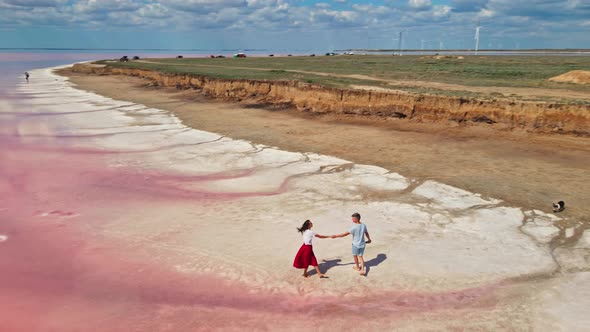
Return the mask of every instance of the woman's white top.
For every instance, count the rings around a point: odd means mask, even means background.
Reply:
[[[312,243],[313,237],[317,234],[311,230],[307,229],[309,230],[305,230],[303,234],[303,240],[304,244],[308,245],[312,245]]]

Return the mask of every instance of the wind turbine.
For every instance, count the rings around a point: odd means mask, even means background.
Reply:
[[[401,30],[399,33],[398,44],[399,54],[401,57],[402,53],[402,42],[403,34],[405,31],[406,30]]]
[[[475,54],[477,54],[479,49],[479,44],[480,32],[481,26],[479,20],[477,23],[475,35]]]

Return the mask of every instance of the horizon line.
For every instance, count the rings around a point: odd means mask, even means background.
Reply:
[[[0,47],[0,50],[88,50],[111,51],[272,51],[272,49],[264,48],[266,49],[203,49],[181,48],[94,48],[54,47]],[[590,48],[517,48],[504,48],[500,49],[480,49],[479,52],[486,51],[560,51],[590,51]],[[373,49],[359,48],[344,48],[340,49],[335,49],[335,51],[344,51],[389,52],[399,52],[399,49],[384,48],[384,49],[377,48]],[[473,49],[402,49],[402,51],[420,51],[437,52],[460,51],[473,51]],[[310,49],[294,49],[293,51],[314,51]]]

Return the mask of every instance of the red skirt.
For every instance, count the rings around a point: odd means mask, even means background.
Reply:
[[[296,268],[308,268],[309,265],[314,266],[318,266],[318,264],[311,245],[303,244],[299,250],[294,260],[293,266]]]

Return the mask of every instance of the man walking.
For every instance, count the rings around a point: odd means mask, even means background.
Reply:
[[[349,230],[350,231],[337,235],[333,235],[332,238],[339,238],[347,236],[352,234],[352,254],[354,259],[355,265],[354,270],[358,271],[362,275],[366,275],[365,267],[365,263],[363,257],[365,246],[365,244],[371,243],[371,239],[367,229],[366,225],[360,222],[361,218],[360,213],[355,213],[351,215],[352,219],[353,225]],[[365,242],[365,235],[368,238]]]

